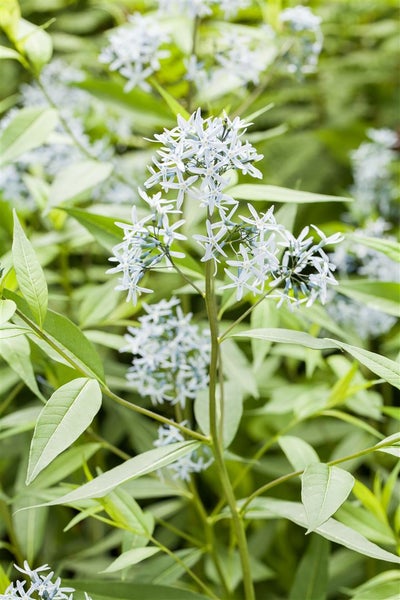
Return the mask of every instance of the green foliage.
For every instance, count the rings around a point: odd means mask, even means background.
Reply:
[[[94,600],[280,600],[394,600],[398,596],[400,558],[399,411],[396,404],[400,387],[399,351],[398,141],[383,147],[391,159],[374,174],[376,158],[362,171],[356,153],[378,151],[370,130],[396,130],[397,3],[319,0],[308,3],[322,20],[324,44],[317,72],[288,73],[287,60],[298,41],[279,19],[280,11],[297,3],[277,0],[252,1],[231,18],[214,4],[211,14],[193,19],[183,14],[157,17],[156,2],[40,0],[0,1],[0,398],[0,597],[11,581],[13,563],[49,564],[83,600],[85,591]],[[216,262],[204,260],[195,236],[206,234],[205,220],[217,220],[189,191],[177,212],[162,204],[173,226],[182,218],[182,239],[175,240],[165,262],[151,263],[164,222],[151,216],[142,191],[153,194],[144,182],[159,146],[156,136],[199,109],[203,117],[242,118],[248,128],[243,137],[265,157],[255,163],[262,176],[255,185],[246,169],[226,171],[224,193],[237,200],[245,227],[252,208],[265,215],[275,204],[277,260],[281,261],[285,251],[278,229],[284,227],[296,237],[312,222],[328,236],[344,232],[344,243],[327,249],[338,282],[324,304],[291,306],[275,296],[285,285],[272,278],[265,282],[264,297],[232,288],[222,253]],[[196,339],[197,331],[210,330],[210,353],[192,354],[188,370],[196,380],[203,358],[207,363],[207,387],[178,402],[180,384],[175,355],[164,357],[169,386],[162,396],[163,377],[156,380],[157,400],[140,381],[141,369],[162,359],[171,327],[157,321],[158,337],[134,346],[131,337],[141,329],[148,307],[177,296],[183,313],[176,318],[192,328],[183,340],[168,340],[175,351]],[[123,26],[135,10],[160,20],[162,32],[169,32],[159,67],[139,85],[126,92],[127,75],[98,59],[115,27]],[[106,271],[118,263],[109,258],[126,239],[145,239],[132,226],[132,217],[153,228],[145,247],[139,285],[154,290],[134,304],[125,300],[125,287]],[[256,80],[235,79],[232,66],[213,72],[229,34],[245,59],[245,34],[255,49],[261,41],[265,68]],[[250,247],[255,229],[237,227],[224,247],[229,261]],[[187,59],[194,53],[211,77],[197,85],[186,77]],[[173,159],[160,188],[163,198],[174,207]],[[151,342],[153,350],[144,358],[142,346]],[[193,468],[184,478],[179,465]],[[309,264],[298,276],[307,281]],[[258,64],[253,58],[244,70]]]

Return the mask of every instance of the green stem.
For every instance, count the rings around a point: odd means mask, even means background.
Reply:
[[[176,553],[172,551],[166,546],[160,542],[152,536],[148,537],[152,543],[158,547],[161,551],[165,553],[172,558],[175,562],[181,566],[184,570],[198,585],[208,596],[214,600],[220,600],[208,586],[187,566],[184,561],[179,558]]]
[[[241,518],[236,504],[236,500],[227,470],[223,455],[222,442],[219,433],[219,423],[216,391],[218,379],[219,342],[218,335],[218,314],[214,284],[213,265],[211,260],[206,262],[206,304],[211,336],[211,352],[209,374],[209,397],[210,431],[213,447],[215,461],[223,491],[230,509],[240,557],[245,595],[245,600],[255,600],[255,596],[250,567],[250,561],[244,525]]]
[[[115,402],[128,409],[154,420],[177,428],[189,437],[200,441],[207,444],[210,444],[210,439],[203,435],[177,423],[173,420],[167,418],[154,412],[125,400],[110,390],[104,382],[96,378],[102,390],[103,394],[107,396]],[[60,348],[45,331],[41,330],[37,325],[18,308],[16,313],[30,328],[37,336],[45,341],[50,346],[66,361],[78,372],[86,377],[93,378],[93,373],[85,371],[82,367]]]
[[[266,484],[258,489],[249,496],[241,507],[240,512],[242,514],[244,513],[246,508],[254,499],[270,489],[303,474],[304,469],[302,469],[282,476]],[[377,450],[377,445],[376,445],[346,456],[327,462],[327,466],[334,466],[369,454]],[[393,445],[393,440],[385,444],[379,443],[379,448],[382,448]]]

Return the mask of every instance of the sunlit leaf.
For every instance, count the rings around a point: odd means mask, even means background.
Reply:
[[[56,110],[44,107],[33,107],[21,109],[11,121],[2,133],[0,137],[0,164],[11,162],[23,154],[43,144],[47,139],[55,127],[58,121],[58,114]]]
[[[38,419],[31,444],[27,477],[27,484],[33,481],[40,472],[57,456],[68,447],[86,430],[101,407],[102,395],[98,381],[86,378],[79,378],[71,381],[57,389],[45,405]]]
[[[14,210],[14,234],[12,248],[13,261],[18,283],[21,291],[25,298],[38,324],[42,329],[47,310],[48,298],[47,283],[42,269],[31,243],[27,238],[19,222],[16,212]]]

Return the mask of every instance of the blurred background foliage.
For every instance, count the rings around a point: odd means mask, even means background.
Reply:
[[[324,45],[317,72],[300,80],[277,70],[245,113],[250,114],[272,103],[273,107],[256,118],[248,136],[264,156],[262,167],[265,183],[327,194],[349,195],[353,180],[349,153],[365,141],[369,127],[399,130],[399,79],[398,0],[316,0],[307,4],[322,18]],[[388,436],[397,430],[395,397],[388,385],[347,395],[345,376],[353,366],[344,356],[322,361],[318,352],[290,350],[277,344],[259,369],[252,370],[253,355],[247,346],[230,358],[238,371],[238,382],[255,379],[260,396],[270,400],[269,408],[262,407],[249,388],[242,434],[236,438],[231,452],[249,455],[260,443],[284,427],[289,415],[281,406],[293,398],[303,397],[304,418],[291,433],[317,447],[321,460],[329,460],[362,449],[375,441],[368,428],[318,415],[318,401],[341,381],[346,407]],[[123,0],[20,0],[23,17],[39,25],[47,24],[57,57],[89,74],[81,86],[111,107],[114,120],[130,118],[130,135],[121,139],[118,132],[109,131],[109,122],[94,104],[85,118],[92,142],[109,136],[126,171],[135,170],[135,181],[143,181],[144,168],[152,149],[142,140],[174,122],[160,97],[150,99],[139,90],[124,95],[119,78],[106,79],[97,58],[107,30],[123,23],[130,12],[152,8],[151,2]],[[16,401],[19,410],[31,411],[13,423],[3,423],[4,439],[0,437],[1,513],[0,563],[8,566],[11,560],[10,545],[27,549],[28,559],[50,563],[82,578],[97,575],[124,544],[124,534],[93,519],[86,520],[60,535],[73,513],[67,508],[45,509],[11,515],[7,502],[13,494],[33,504],[48,498],[39,484],[28,494],[24,484],[30,435],[39,407],[13,370],[1,363],[0,386],[2,414]],[[122,345],[124,329],[139,309],[126,304],[105,273],[109,253],[72,219],[66,220],[65,213],[40,214],[40,210],[20,208],[31,228],[31,237],[48,277],[53,308],[70,316],[98,346],[105,362],[110,387],[128,393],[125,375],[128,359],[117,352]],[[309,559],[328,550],[328,541],[310,542],[294,524],[283,520],[258,524],[250,534],[251,552],[275,572],[260,568],[259,598],[301,600],[292,592],[300,559],[307,551]],[[375,494],[375,501],[360,489],[355,503],[343,510],[343,521],[358,527],[372,540],[395,549],[400,525],[396,502],[399,496],[393,457],[375,455],[351,465]],[[107,469],[119,462],[104,440],[129,452],[148,450],[156,436],[156,426],[133,414],[127,415],[106,400],[95,428],[84,436],[89,466]],[[389,566],[337,547],[329,563],[328,597],[334,600],[351,596],[350,590]],[[159,502],[160,489],[150,496],[136,490],[136,498],[144,498],[145,505],[156,512],[159,524],[168,518],[172,526],[185,527],[201,537],[200,527],[180,496]],[[21,83],[29,83],[29,74],[15,61],[0,61],[0,113],[18,105]],[[32,345],[31,358],[45,394],[70,380],[73,375],[67,366],[44,361],[40,349]],[[290,468],[281,451],[275,449],[243,481],[238,492],[243,497],[268,477],[276,477]],[[152,581],[159,573],[161,582],[175,583],[181,575],[164,556],[164,564],[153,558],[129,573],[138,582]],[[339,203],[312,205],[312,220],[329,231],[337,228],[347,207]],[[275,12],[295,2],[260,1],[241,13],[241,22],[253,24],[264,10],[272,19]],[[11,204],[1,201],[0,254],[7,257],[11,241]],[[279,316],[270,307],[269,322],[300,329],[311,325],[303,310],[297,314],[281,311]],[[173,61],[162,85],[183,101],[186,85],[179,81],[179,61]],[[46,486],[68,476],[70,482],[81,483],[82,477],[56,461],[47,476]],[[398,353],[397,328],[387,336],[370,342],[374,350],[381,348],[393,357]],[[181,285],[179,278],[160,276],[154,300],[167,297]],[[100,194],[101,214],[128,218],[130,206],[106,206],[106,192]],[[212,468],[201,477],[200,488],[211,507],[215,485]],[[310,222],[310,206],[299,206],[296,221],[297,229]],[[179,546],[173,529],[161,529],[160,538],[169,547]],[[295,499],[299,490],[293,482],[279,488],[280,497]],[[235,109],[248,99],[239,88],[229,99]],[[315,310],[312,314],[316,334],[325,319]],[[218,113],[226,104],[224,96],[213,103],[213,113]],[[185,296],[186,308],[196,312],[197,302]],[[240,462],[228,463],[232,476],[242,468]],[[9,520],[14,520],[17,539],[10,539]],[[176,35],[184,40],[190,34],[178,25]],[[129,390],[130,398],[139,403],[144,401]],[[207,564],[203,567],[211,580],[213,576]],[[318,421],[306,417],[316,411]],[[358,383],[366,382],[360,372]],[[8,43],[0,33],[2,45]]]

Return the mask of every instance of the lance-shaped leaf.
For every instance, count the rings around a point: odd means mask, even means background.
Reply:
[[[35,148],[43,144],[56,126],[58,119],[58,114],[56,110],[48,108],[38,107],[21,109],[6,128],[0,137],[0,164],[11,162],[26,152]]]
[[[339,468],[321,463],[311,463],[305,470],[301,478],[302,486],[302,502],[306,513],[308,526],[307,533],[313,531],[330,518],[346,500],[352,489],[354,484],[354,477],[349,473]]]
[[[400,557],[381,548],[376,544],[370,541],[354,529],[343,524],[337,521],[333,518],[329,518],[325,523],[316,528],[316,532],[325,538],[350,549],[363,555],[393,563],[400,564]],[[307,517],[303,505],[297,502],[293,502],[272,498],[262,497],[264,498],[257,498],[248,505],[245,515],[246,519],[260,519],[283,518],[288,519],[304,528],[308,527]]]
[[[48,296],[47,283],[41,266],[30,242],[27,238],[19,221],[16,213],[14,210],[14,234],[12,248],[13,261],[17,279],[20,289],[28,304],[37,323],[42,327],[47,312]]]
[[[59,498],[48,503],[48,505],[71,504],[87,499],[104,497],[109,492],[123,483],[162,468],[170,464],[182,456],[195,450],[199,446],[199,442],[189,441],[191,442],[179,442],[150,450],[134,457],[106,472],[73,491]]]
[[[329,203],[336,202],[350,202],[353,200],[347,197],[331,196],[290,189],[272,185],[254,184],[241,184],[229,189],[229,193],[233,198],[254,201],[264,201],[303,204],[327,202]]]
[[[278,441],[281,448],[292,466],[296,471],[304,469],[309,465],[313,463],[319,463],[319,457],[315,450],[306,442],[300,438],[293,436],[281,436]]]
[[[336,340],[328,338],[316,338],[306,333],[294,330],[284,329],[267,328],[263,329],[255,329],[233,334],[233,337],[254,338],[273,342],[295,344],[314,349],[331,349],[338,348],[347,352],[362,364],[395,387],[400,389],[400,365],[394,361],[371,351],[361,348]]]
[[[11,300],[6,300],[0,299],[0,325],[7,322],[12,317],[15,312],[16,308],[16,303]]]
[[[27,477],[27,484],[33,481],[39,473],[57,457],[62,451],[66,449],[84,432],[100,409],[102,396],[99,384],[96,380],[87,378],[79,378],[71,381],[57,389],[48,401],[38,418],[31,445]]]
[[[49,204],[51,207],[76,200],[81,199],[86,199],[93,188],[108,178],[113,170],[113,164],[106,162],[101,162],[93,160],[85,160],[67,166],[58,173],[50,187],[49,194]]]
[[[114,573],[136,564],[155,554],[160,551],[159,548],[152,546],[147,546],[149,547],[135,548],[127,551],[123,553],[108,566],[105,570],[101,571],[103,573]]]

